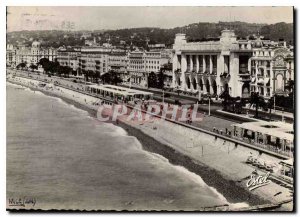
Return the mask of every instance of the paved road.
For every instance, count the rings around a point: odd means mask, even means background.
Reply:
[[[231,124],[235,123],[239,123],[244,122],[238,118],[233,116],[229,117],[219,113],[217,110],[222,110],[222,106],[218,103],[211,102],[210,108],[211,112],[210,119],[204,120],[209,124],[211,131],[213,127],[218,126],[223,130],[231,128]],[[54,76],[49,77],[44,74],[37,75],[36,73],[29,73],[25,71],[15,71],[19,74],[27,76],[29,75],[36,79],[43,80],[47,79],[47,81],[55,82],[56,81],[61,85],[71,88],[74,88],[78,90],[84,90],[84,83],[73,83],[74,78],[65,78]],[[174,103],[175,99],[179,101],[183,104],[194,104],[195,100],[193,96],[179,95],[179,96],[175,93],[170,93],[171,97],[164,97],[165,102],[170,103]],[[146,90],[154,93],[154,99],[158,101],[162,101],[162,91],[158,89],[151,88]],[[209,108],[208,104],[198,104],[199,111],[207,115],[209,112]],[[269,120],[270,114],[259,110],[259,116],[265,118],[263,119]],[[283,116],[271,114],[271,119],[274,120],[281,121]],[[284,120],[289,123],[293,123],[294,119],[288,117]],[[255,111],[250,109],[249,114],[254,115]],[[206,124],[202,124],[198,125],[205,129]],[[133,87],[137,89],[145,90],[145,88],[141,88]]]
[[[182,100],[186,100],[184,104],[192,104],[196,102],[198,97],[181,94],[179,96],[177,93],[171,92],[167,92],[167,91],[164,93],[168,93],[171,95],[170,99],[176,99],[182,102],[184,101]],[[216,110],[221,110],[223,109],[222,105],[220,101],[212,101],[211,104],[211,114],[215,116],[227,118],[216,112]],[[149,89],[139,87],[135,87],[133,88],[144,90],[146,90],[150,92],[153,92],[156,97],[157,100],[161,101],[162,97],[162,90],[154,88],[147,88]],[[271,120],[282,121],[282,113],[278,111],[274,114],[272,109],[271,118]],[[259,110],[258,113],[259,117],[265,120],[270,120],[270,116],[269,112],[264,112],[266,111]],[[285,116],[285,121],[289,123],[293,123],[294,119],[292,115],[290,114]],[[206,104],[201,104],[203,105],[199,105],[199,110],[203,111],[208,112],[208,105]],[[255,114],[255,110],[243,109],[243,113],[245,114],[247,113],[254,116]],[[238,120],[236,118],[236,121],[240,121]],[[232,119],[235,119],[233,116]]]

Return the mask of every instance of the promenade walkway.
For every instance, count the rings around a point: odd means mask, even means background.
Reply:
[[[268,154],[278,157],[282,159],[288,159],[288,157],[280,154],[252,144],[247,143],[244,141],[237,140],[226,135],[224,135],[226,129],[230,131],[232,130],[232,129],[231,125],[237,122],[227,120],[220,118],[217,117],[204,115],[203,117],[203,121],[189,124],[181,122],[177,122],[178,124],[212,135],[232,142],[238,144],[255,149]],[[83,84],[72,83],[71,81],[62,80],[58,78],[53,77],[41,76],[36,76],[34,75],[30,78],[35,79],[47,82],[52,82],[56,80],[60,82],[60,85],[62,85],[62,87],[66,87],[76,91],[84,92]],[[29,78],[28,77],[27,73],[21,73],[20,76]],[[216,129],[220,132],[221,129],[222,133],[218,133],[212,132],[215,130],[213,129]]]

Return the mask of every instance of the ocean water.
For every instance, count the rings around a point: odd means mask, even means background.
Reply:
[[[34,198],[37,202],[33,207],[30,203],[24,208],[47,209],[114,210],[197,210],[203,207],[207,207],[228,204],[227,200],[213,188],[204,183],[200,176],[190,172],[184,168],[170,164],[168,160],[159,155],[144,151],[136,138],[128,135],[123,129],[113,125],[96,121],[85,112],[57,98],[47,96],[40,92],[31,90],[17,85],[7,84],[7,199]]]

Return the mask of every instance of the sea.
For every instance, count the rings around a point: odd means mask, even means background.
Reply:
[[[38,91],[33,91],[28,88],[13,84],[7,83],[6,87],[7,97],[6,103],[7,121],[7,151],[6,155],[7,175],[7,208],[74,210],[182,210],[190,211],[198,210],[204,207],[220,206],[229,203],[222,195],[203,181],[201,177],[180,166],[170,164],[168,160],[162,156],[145,151],[135,137],[127,135],[126,131],[119,127],[111,124],[97,121],[86,112],[75,107],[58,98],[45,95]],[[23,206],[11,206],[10,202],[19,200],[24,201],[29,200],[35,203],[23,203]]]

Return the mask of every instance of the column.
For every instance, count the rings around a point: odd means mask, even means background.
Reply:
[[[196,73],[200,72],[199,71],[199,57],[200,56],[196,55]]]
[[[195,75],[196,81],[197,90],[200,92],[200,84],[199,79],[200,79],[198,75]]]
[[[187,63],[186,56],[187,55],[183,54],[181,56],[181,70],[182,72],[186,72],[187,68]]]
[[[176,52],[173,57],[173,61],[172,64],[173,62],[172,66],[173,64],[172,71],[172,87],[175,88],[176,83],[175,70],[177,70],[178,62],[178,58]]]
[[[203,74],[205,72],[206,68],[205,55],[202,55],[203,67]]]
[[[212,55],[209,55],[210,66],[210,70],[209,74],[212,74],[212,68],[213,70],[212,61]]]
[[[250,72],[250,76],[252,73],[252,67],[251,62],[252,58],[249,58],[248,63],[248,71]]]
[[[181,84],[182,82],[181,87],[181,88],[183,91],[186,87],[186,82],[185,75],[187,68],[187,63],[186,56],[187,55],[183,54],[181,56]]]
[[[190,71],[193,71],[193,55],[189,55],[190,61]]]
[[[255,138],[254,139],[255,143],[258,143],[258,134],[260,133],[256,132],[255,133]]]
[[[190,82],[190,89],[193,90],[194,90],[193,83],[192,82],[192,78],[191,73],[188,78]]]

